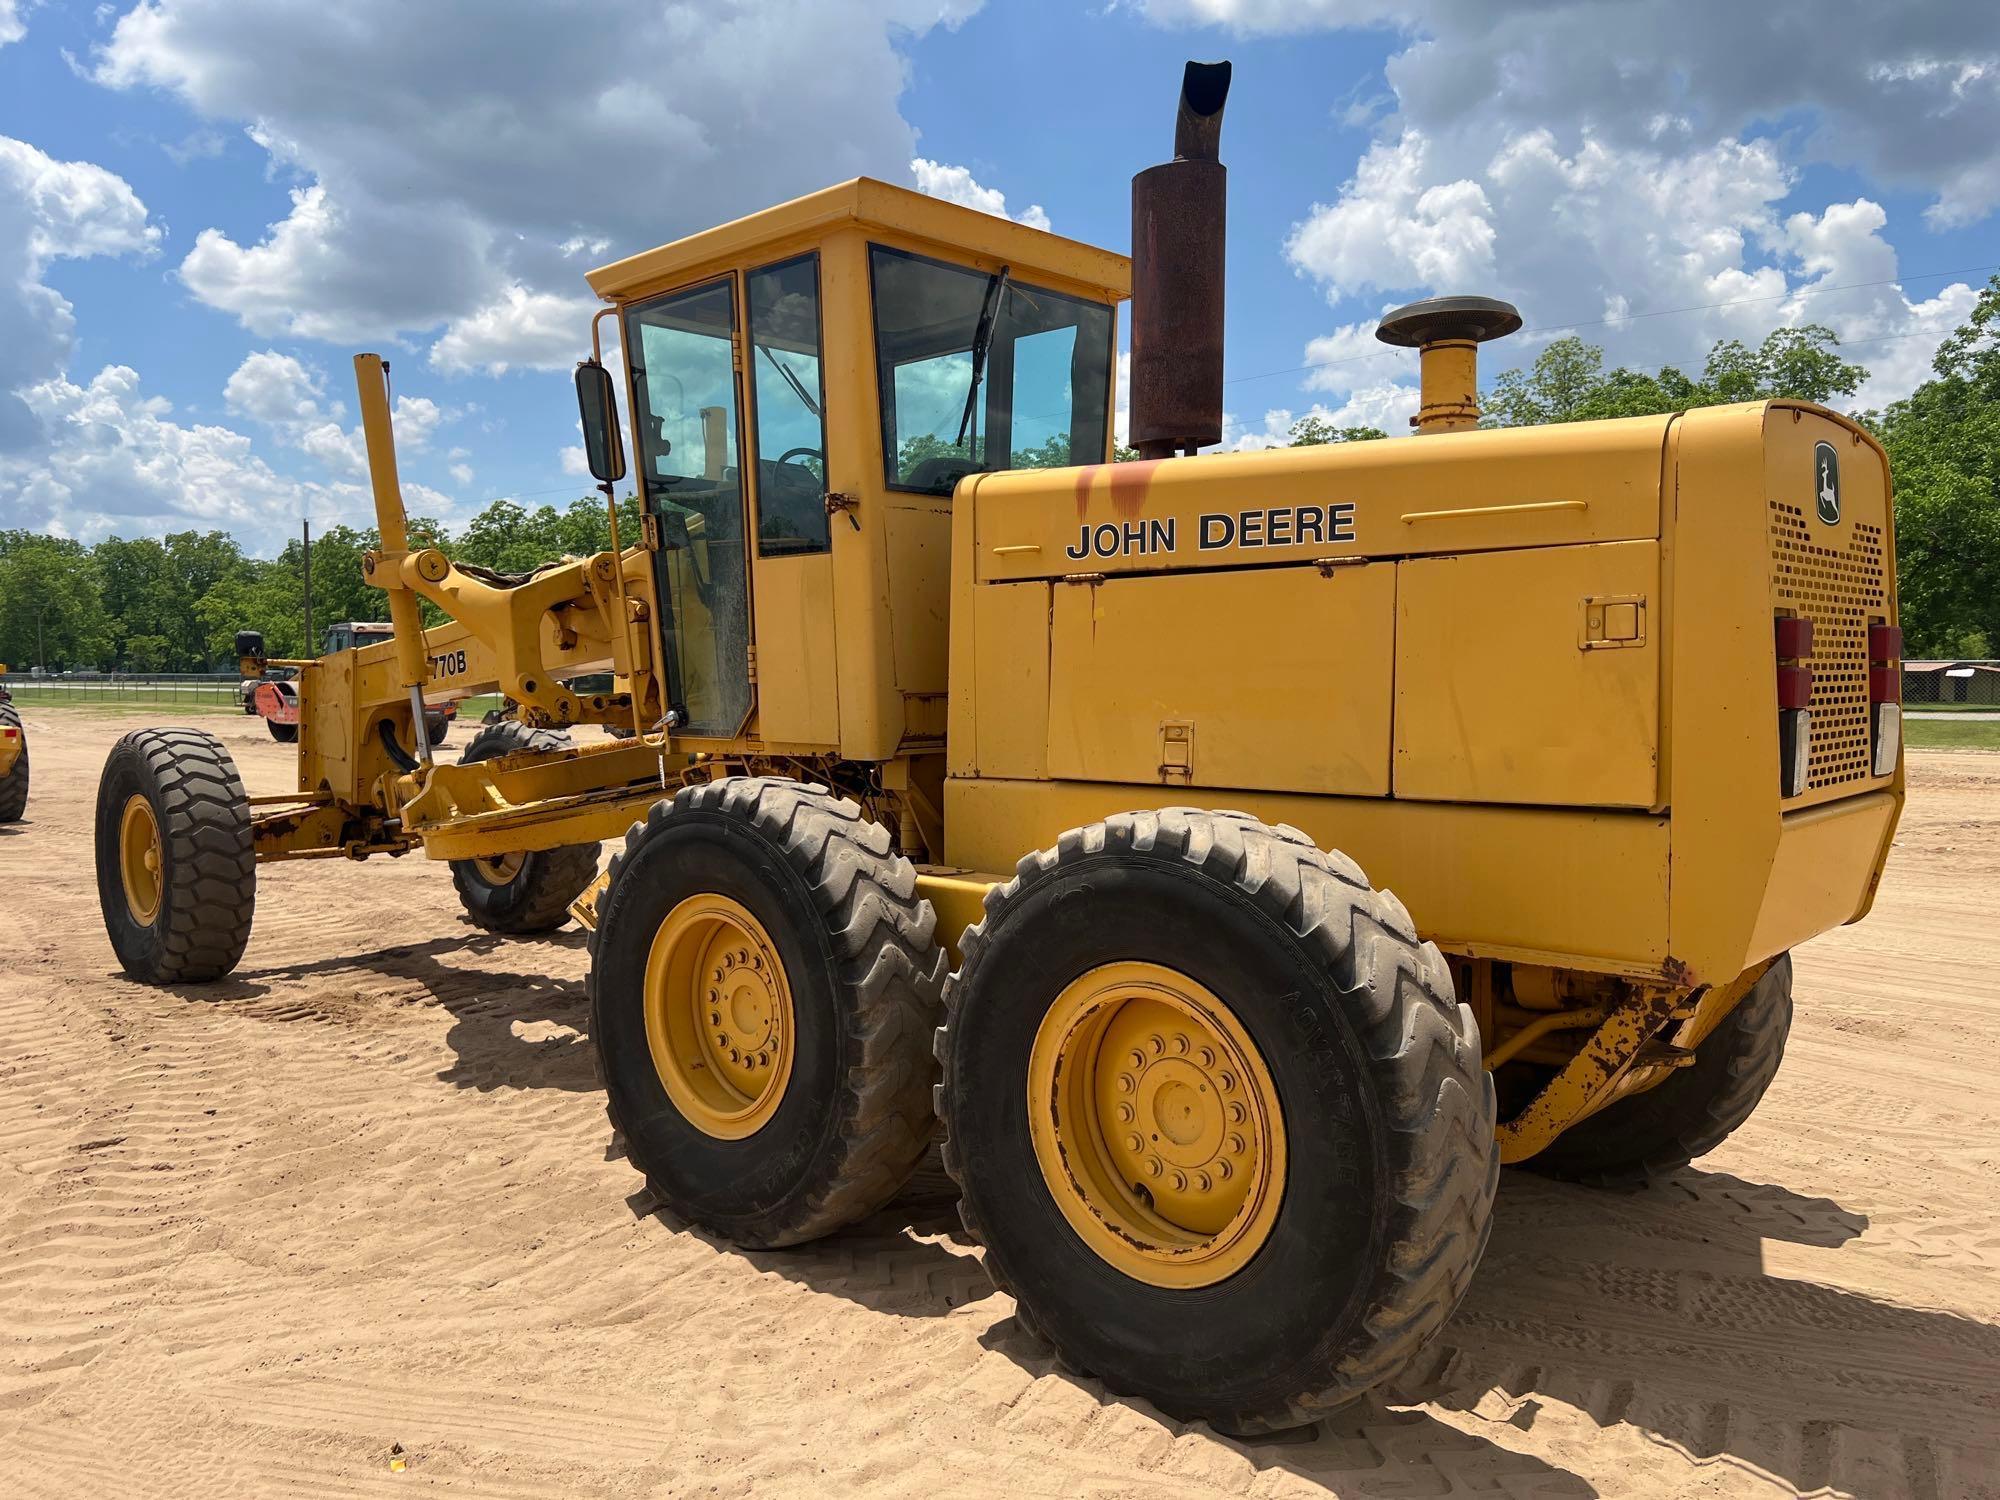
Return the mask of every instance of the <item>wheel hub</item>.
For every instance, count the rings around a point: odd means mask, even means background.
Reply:
[[[1285,1146],[1277,1093],[1255,1045],[1233,1013],[1205,986],[1161,965],[1122,962],[1090,971],[1062,991],[1037,1030],[1030,1062],[1030,1121],[1038,1162],[1065,1218],[1103,1259],[1133,1277],[1161,1286],[1211,1285],[1238,1270],[1260,1249],[1275,1219],[1283,1185]]]
[[[129,913],[139,926],[152,926],[158,916],[162,886],[162,850],[157,820],[148,798],[142,792],[128,798],[121,816],[119,840],[121,878]]]
[[[655,937],[648,959],[644,1007],[649,1047],[662,1086],[681,1114],[706,1134],[737,1140],[756,1132],[776,1111],[788,1083],[793,1051],[793,1011],[782,962],[763,924],[738,901],[714,893],[684,899],[669,912]]]
[[[519,874],[525,863],[525,854],[517,851],[489,858],[475,858],[473,863],[480,876],[489,885],[498,887],[510,884]]]

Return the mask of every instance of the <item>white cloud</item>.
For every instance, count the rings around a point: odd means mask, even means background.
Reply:
[[[1810,162],[1855,169],[1884,188],[1929,195],[1928,220],[1943,228],[1981,221],[2000,200],[2000,6],[1933,0],[1830,12],[1812,0],[1769,0],[1747,24],[1707,24],[1662,0],[1545,0],[1520,6],[1453,0],[1125,0],[1158,24],[1264,36],[1367,27],[1396,33],[1382,76],[1393,99],[1379,102],[1368,78],[1327,103],[1347,124],[1376,134],[1340,193],[1314,203],[1287,240],[1287,257],[1333,297],[1480,291],[1517,300],[1530,326],[1583,322],[1616,362],[1697,365],[1717,337],[1757,338],[1776,324],[1828,322],[1875,375],[1861,399],[1875,403],[1906,391],[1926,366],[1936,334],[1973,300],[1962,284],[1918,300],[1894,286],[1833,292],[1855,279],[1894,281],[1899,266],[1872,201],[1813,205],[1800,231],[1792,195]],[[1533,339],[1504,344],[1487,356],[1495,364],[1533,354]],[[1354,390],[1352,373],[1312,377],[1311,388]],[[1659,319],[1646,314],[1726,302],[1739,306]]]
[[[561,470],[564,475],[588,476],[589,472],[587,456],[581,444],[563,447],[560,451],[559,456]]]
[[[1930,215],[1941,224],[1972,223],[2000,205],[2000,161],[1990,144],[2000,133],[2000,7],[1954,0],[1916,0],[1830,12],[1815,0],[1768,0],[1745,24],[1709,24],[1659,0],[1553,0],[1513,6],[1475,0],[1131,0],[1131,6],[1166,26],[1222,26],[1238,34],[1267,35],[1356,27],[1393,27],[1411,38],[1384,69],[1407,123],[1425,131],[1502,137],[1560,122],[1623,146],[1654,136],[1662,121],[1677,122],[1710,139],[1745,133],[1796,113],[1808,119],[1797,140],[1806,159],[1856,167],[1886,185],[1934,194]]]
[[[289,355],[270,350],[249,354],[224,385],[225,402],[232,412],[267,425],[279,442],[296,450],[337,478],[361,480],[367,476],[366,444],[360,427],[343,427],[344,403],[324,400],[325,379],[320,371]],[[413,456],[428,451],[437,428],[459,415],[422,396],[398,395],[391,411],[398,456]],[[461,456],[464,450],[453,449],[453,457]]]
[[[4,46],[12,42],[20,40],[25,33],[25,25],[20,18],[16,0],[0,0],[0,46]]]
[[[151,254],[161,236],[138,197],[122,178],[92,163],[58,160],[22,141],[0,135],[0,454],[32,451],[43,441],[42,423],[20,393],[28,386],[59,376],[66,369],[75,336],[72,304],[41,279],[50,264],[58,259]]]
[[[974,179],[969,169],[962,166],[948,165],[923,158],[913,158],[909,163],[909,169],[919,192],[1002,218],[1011,217],[1031,227],[1044,230],[1051,229],[1051,221],[1040,204],[1031,205],[1019,215],[1009,215],[1003,192],[982,185]]]
[[[474,477],[474,470],[467,464],[461,462],[451,464],[448,471],[455,482],[461,486],[470,484]]]
[[[1796,178],[1771,141],[1724,139],[1704,147],[1617,145],[1587,134],[1566,154],[1548,128],[1518,133],[1468,164],[1469,144],[1457,147],[1458,162],[1437,168],[1433,143],[1408,126],[1373,144],[1334,202],[1316,205],[1285,242],[1293,266],[1322,284],[1331,302],[1358,295],[1473,292],[1504,297],[1519,304],[1531,329],[1579,321],[1621,363],[1698,365],[1711,343],[1724,338],[1758,339],[1772,327],[1822,321],[1856,345],[1851,354],[1875,373],[1861,401],[1876,404],[1905,393],[1922,374],[1932,345],[1915,333],[1942,332],[1972,304],[1972,289],[1957,283],[1920,304],[1896,287],[1897,255],[1882,235],[1887,215],[1869,199],[1781,217]],[[1408,356],[1385,358],[1368,320],[1341,326],[1307,346],[1307,388],[1349,393],[1414,379]],[[1524,358],[1539,340],[1533,336],[1497,348],[1488,359]]]
[[[587,351],[589,321],[601,304],[588,297],[532,292],[517,282],[507,287],[499,299],[453,322],[430,349],[430,364],[447,373],[459,374],[477,371],[498,376],[515,367],[548,370],[568,368]]]
[[[1366,152],[1336,203],[1313,205],[1306,219],[1294,227],[1284,246],[1288,260],[1327,283],[1332,293],[1363,286],[1475,284],[1491,274],[1495,233],[1491,208],[1479,183],[1469,180],[1425,184],[1426,141],[1420,133],[1410,130],[1394,141],[1379,141]]]
[[[558,351],[543,325],[518,338],[496,320],[518,304],[540,315],[544,297],[579,298],[579,257],[630,253],[869,170],[882,175],[909,160],[915,134],[896,109],[907,67],[899,47],[932,28],[960,23],[980,0],[789,0],[717,11],[699,0],[600,0],[586,25],[565,7],[510,7],[501,22],[483,0],[354,0],[335,8],[309,0],[136,0],[92,58],[93,77],[111,88],[170,90],[210,124],[242,124],[296,186],[289,211],[257,238],[204,227],[180,269],[189,290],[259,334],[356,342],[433,337],[440,369],[543,367],[573,359],[581,328]],[[648,51],[674,60],[671,75],[605,66],[604,38],[643,35]],[[468,66],[465,41],[499,27],[506,35]]]
[[[83,386],[60,376],[28,388],[22,395],[54,438],[46,457],[34,464],[0,462],[0,503],[19,526],[92,540],[108,534],[155,534],[192,527],[229,529],[250,545],[271,542],[307,505],[336,493],[324,486],[302,485],[280,476],[252,452],[251,439],[226,427],[175,422],[168,401],[144,395],[136,370],[109,365]]]
[[[229,410],[276,427],[301,426],[315,422],[321,414],[324,397],[323,378],[294,357],[268,350],[248,355],[225,383],[224,398]]]

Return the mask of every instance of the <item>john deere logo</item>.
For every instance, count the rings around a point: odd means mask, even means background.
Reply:
[[[1841,511],[1839,469],[1836,451],[1830,443],[1820,442],[1815,445],[1816,500],[1817,516],[1821,523],[1830,526],[1839,523]]]

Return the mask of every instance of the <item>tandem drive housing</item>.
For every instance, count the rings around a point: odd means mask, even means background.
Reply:
[[[1202,514],[1197,520],[1199,550],[1344,542],[1354,541],[1354,503],[1342,502],[1324,506],[1297,506]],[[1081,525],[1077,542],[1063,549],[1071,560],[1171,553],[1177,549],[1177,517]]]

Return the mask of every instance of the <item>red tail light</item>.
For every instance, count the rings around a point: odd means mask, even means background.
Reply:
[[[1896,626],[1877,624],[1869,627],[1869,682],[1871,741],[1871,769],[1876,776],[1887,776],[1894,773],[1900,753],[1901,673],[1902,631]]]
[[[1810,756],[1810,704],[1813,682],[1812,668],[1806,664],[1812,653],[1813,624],[1810,618],[1794,615],[1776,616],[1774,624],[1778,704],[1781,796],[1788,798],[1802,794],[1806,788]]]

